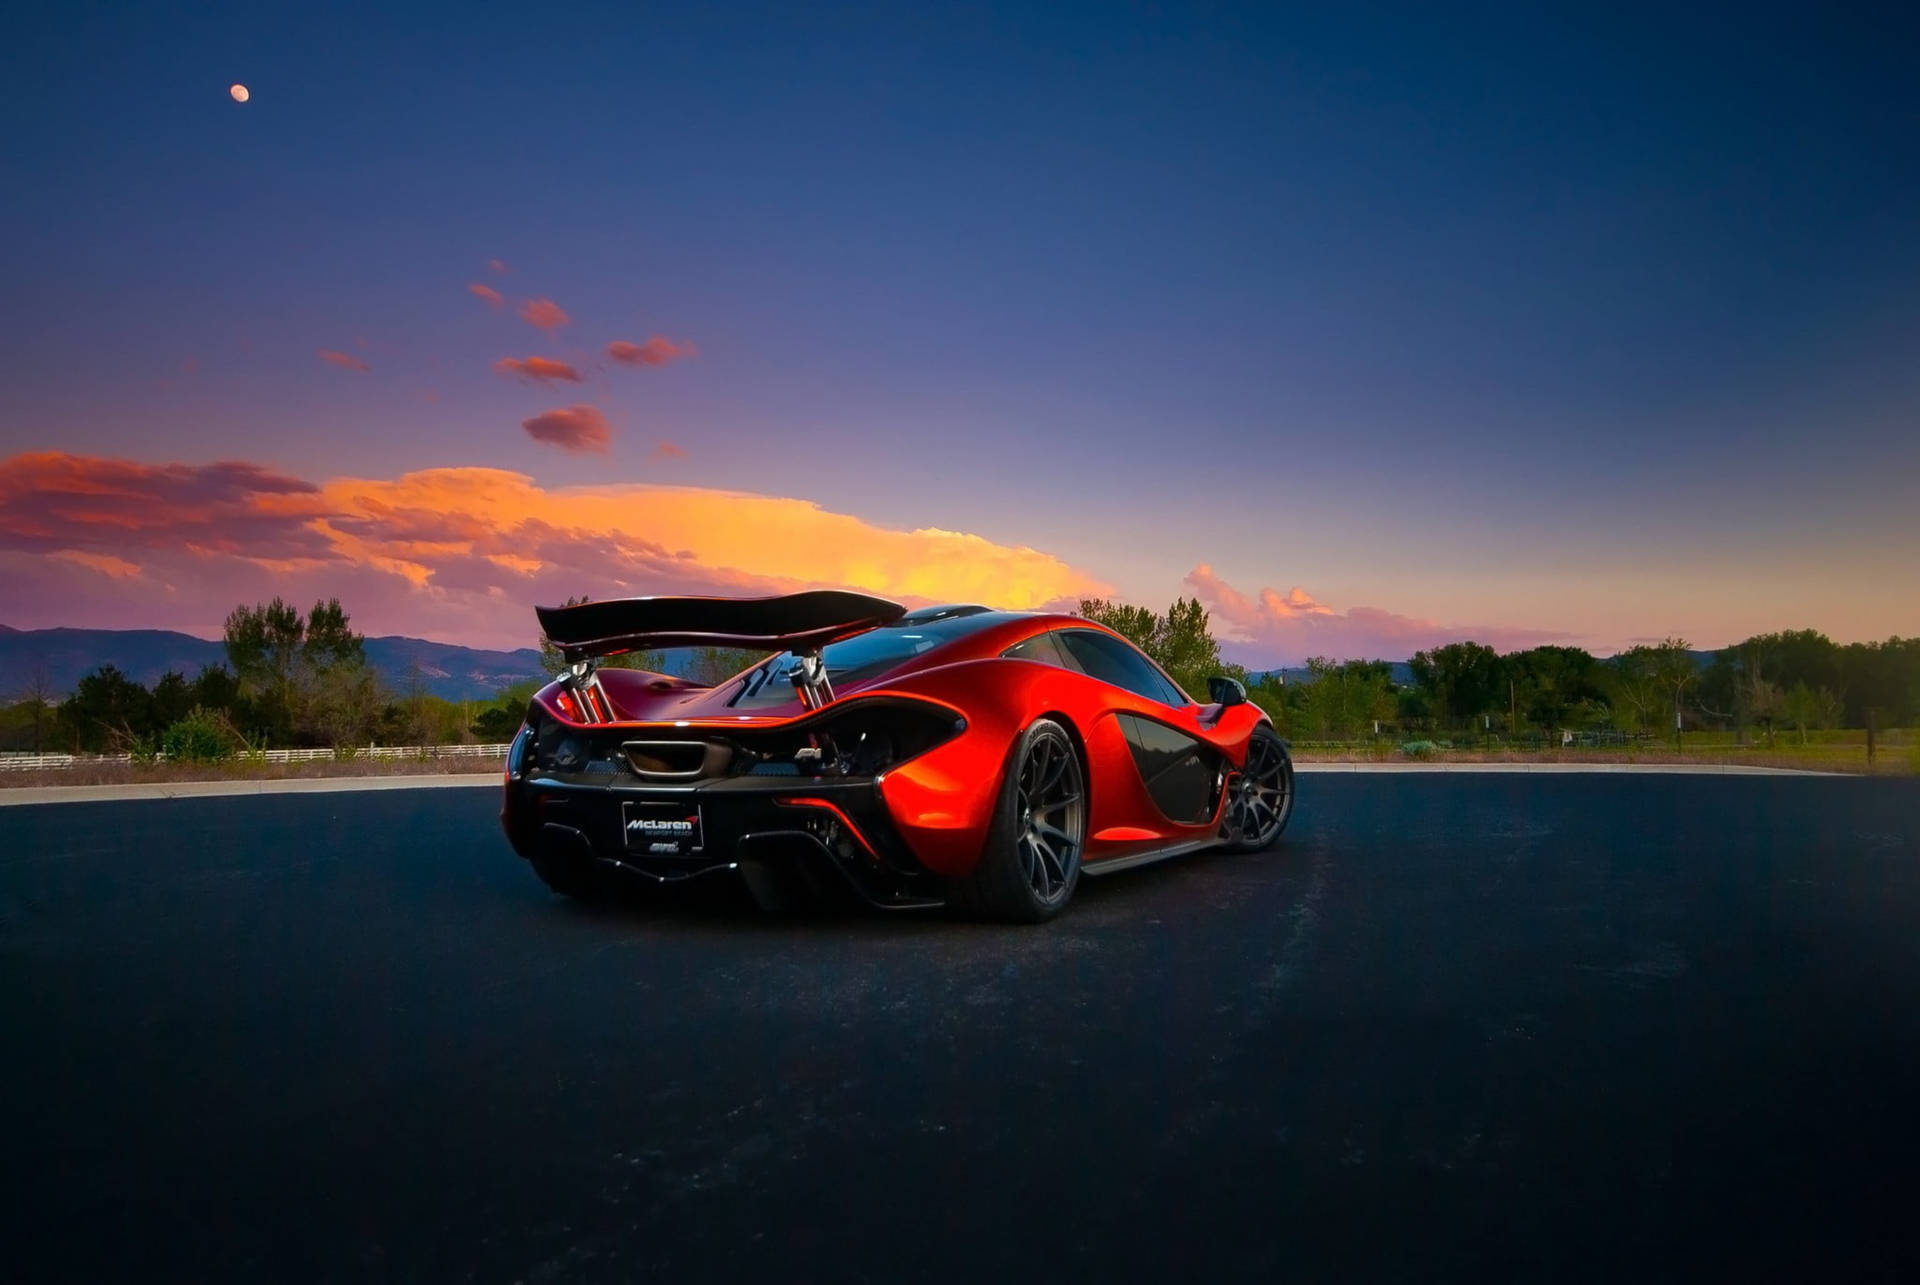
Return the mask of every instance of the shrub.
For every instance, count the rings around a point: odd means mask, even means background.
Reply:
[[[217,714],[196,706],[188,715],[168,727],[159,737],[158,749],[161,755],[172,761],[197,762],[220,762],[233,757],[238,747],[237,739],[224,719]]]
[[[1402,754],[1411,759],[1431,759],[1435,757],[1439,748],[1432,740],[1417,740],[1404,743],[1400,748]]]

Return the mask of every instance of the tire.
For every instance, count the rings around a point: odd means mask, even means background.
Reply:
[[[554,893],[581,901],[589,901],[599,899],[606,890],[606,883],[592,860],[578,853],[547,851],[530,856],[529,862],[536,874]]]
[[[1269,725],[1257,725],[1249,741],[1247,761],[1235,782],[1235,796],[1229,803],[1223,848],[1231,852],[1256,852],[1272,847],[1289,821],[1294,801],[1294,772],[1287,746]],[[1249,832],[1249,823],[1258,826]]]
[[[1028,727],[1012,745],[982,856],[970,874],[953,882],[952,904],[973,917],[1019,923],[1040,923],[1055,917],[1071,899],[1080,878],[1087,823],[1085,774],[1072,738],[1057,722],[1041,718]]]

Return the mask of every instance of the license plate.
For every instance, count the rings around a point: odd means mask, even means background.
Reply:
[[[656,856],[692,856],[702,850],[702,826],[699,806],[675,801],[625,800],[622,804],[626,848],[631,852]]]

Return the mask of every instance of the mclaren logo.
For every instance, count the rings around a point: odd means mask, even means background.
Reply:
[[[695,826],[693,820],[658,820],[643,818],[636,818],[628,821],[627,828],[629,833],[645,836],[687,836],[693,833]]]

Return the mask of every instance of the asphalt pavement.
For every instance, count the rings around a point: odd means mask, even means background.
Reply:
[[[1916,1280],[1920,1258],[1920,781],[1813,777],[1305,775],[1289,836],[1262,856],[1202,855],[1085,883],[1073,908],[1051,926],[1010,928],[842,909],[770,917],[725,894],[589,909],[551,897],[500,840],[490,790],[400,790],[0,808],[0,1276],[16,1281],[1126,1280]]]

